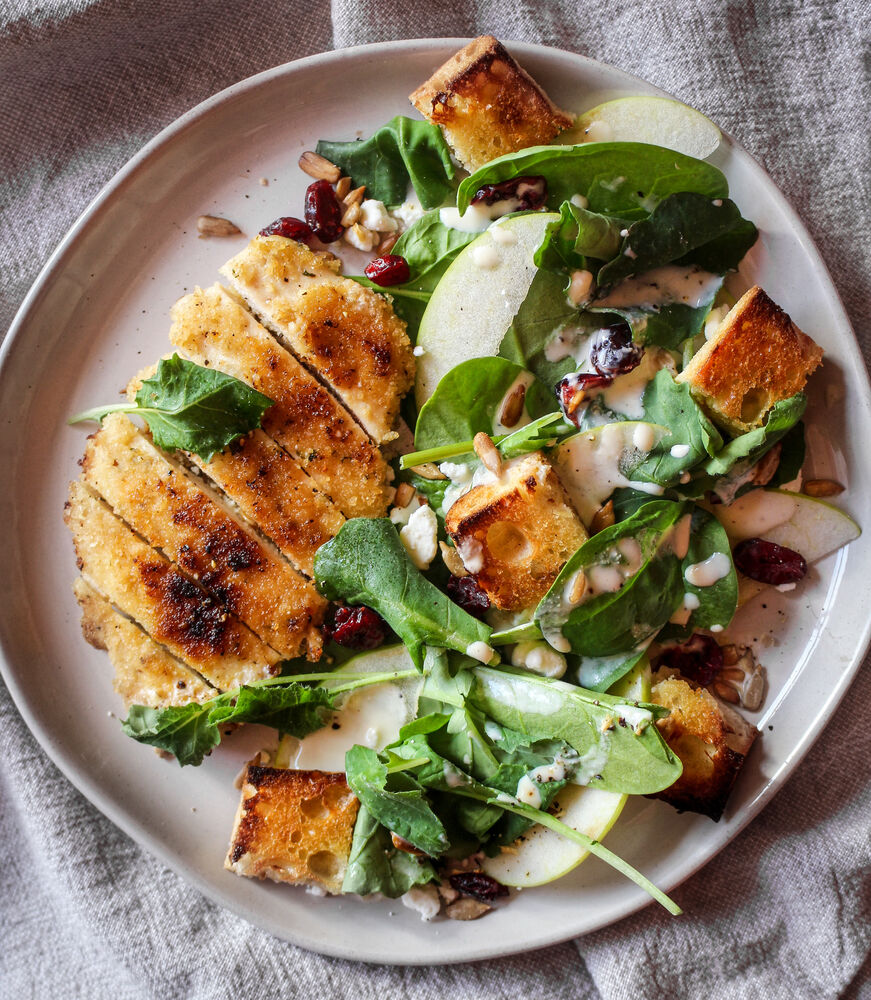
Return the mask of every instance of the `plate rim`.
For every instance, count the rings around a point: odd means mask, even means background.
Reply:
[[[271,67],[228,86],[193,106],[159,131],[102,186],[51,253],[18,308],[0,347],[0,383],[6,375],[9,356],[26,334],[28,323],[55,277],[61,273],[68,255],[114,194],[148,164],[154,154],[225,103],[291,72],[376,52],[381,56],[397,50],[405,54],[447,48],[454,50],[468,43],[469,37],[403,39],[359,45],[317,53]],[[132,840],[212,902],[244,920],[299,947],[336,958],[401,966],[432,965],[432,956],[406,956],[400,961],[362,955],[353,945],[312,939],[294,929],[290,934],[255,918],[230,892],[226,894],[182,864],[145,825],[128,816],[124,809],[101,794],[99,785],[87,771],[57,749],[51,731],[39,722],[7,656],[5,633],[0,628],[0,674],[20,715],[43,751],[74,788]],[[663,888],[670,893],[727,848],[783,787],[825,729],[852,684],[871,644],[871,620],[857,636],[849,663],[819,714],[822,724],[803,733],[772,777],[747,805],[727,840],[702,860],[681,869]],[[771,178],[762,164],[726,131],[720,130],[729,143],[751,160],[767,196],[788,216],[802,251],[823,276],[838,314],[836,325],[850,332],[843,345],[859,371],[863,392],[860,404],[871,411],[871,382],[856,334],[829,270],[799,214]],[[583,932],[531,934],[528,946],[505,951],[483,943],[453,957],[438,957],[436,963],[446,965],[517,954],[555,945],[603,929],[638,912],[654,901],[641,895],[636,903],[625,908],[620,915]],[[640,87],[680,100],[654,84],[610,64],[555,46],[506,39],[502,42],[514,51],[546,59],[556,54],[606,71],[616,83]],[[837,579],[847,551],[841,550],[832,577]]]

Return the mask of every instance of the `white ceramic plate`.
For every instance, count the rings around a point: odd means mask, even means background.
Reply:
[[[412,113],[405,96],[463,42],[443,39],[370,46],[316,56],[257,75],[207,101],[165,130],[114,178],[59,247],[28,296],[3,348],[0,375],[0,452],[5,475],[0,511],[7,538],[0,589],[0,639],[5,680],[33,732],[68,778],[119,826],[211,898],[278,936],[322,953],[377,962],[428,964],[478,959],[546,945],[605,926],[648,903],[642,892],[594,859],[557,883],[525,892],[479,922],[425,924],[399,903],[315,898],[300,890],[243,879],[222,870],[223,859],[238,797],[232,779],[264,734],[250,728],[235,735],[200,768],[180,769],[121,735],[108,658],[84,643],[70,586],[76,574],[71,542],[60,518],[69,480],[75,476],[88,427],[66,427],[67,415],[116,396],[131,374],[168,350],[168,307],[189,288],[216,280],[218,266],[273,217],[300,212],[306,178],[296,167],[297,156],[320,138],[342,139],[366,134],[397,113]],[[867,643],[871,610],[868,535],[815,568],[795,594],[769,597],[750,625],[750,637],[777,639],[762,655],[771,680],[770,695],[758,723],[763,732],[720,824],[642,798],[632,803],[608,838],[609,846],[669,890],[715,855],[764,805],[809,748],[844,693]],[[826,366],[813,380],[810,439],[816,472],[850,483],[842,505],[867,521],[871,473],[859,450],[871,439],[869,388],[858,348],[829,277],[803,226],[759,166],[728,140],[713,159],[727,173],[737,205],[760,226],[762,238],[741,269],[743,282],[759,281],[827,351]],[[560,106],[581,111],[613,96],[661,92],[623,73],[569,53],[514,43],[511,49]],[[246,238],[198,240],[195,219],[204,212],[224,216],[241,225]]]

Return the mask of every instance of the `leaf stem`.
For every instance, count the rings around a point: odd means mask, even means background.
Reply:
[[[514,644],[524,641],[536,640],[542,638],[542,634],[540,629],[534,621],[521,624],[513,627],[509,629],[493,632],[489,639],[490,645],[494,646]]]
[[[101,421],[107,414],[115,412],[135,412],[140,408],[134,403],[125,402],[125,403],[110,404],[94,407],[88,410],[83,411],[71,417],[67,421],[67,425],[73,425],[77,423],[89,421]]]

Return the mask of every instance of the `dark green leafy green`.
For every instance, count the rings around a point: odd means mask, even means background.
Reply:
[[[696,266],[707,272],[722,274],[735,268],[756,240],[758,234],[755,226],[742,218],[736,205],[728,198],[712,198],[692,191],[681,191],[666,198],[657,205],[650,216],[634,223],[629,227],[620,253],[601,268],[598,274],[599,288],[605,288],[625,279],[675,262]]]
[[[689,512],[689,504],[656,499],[644,505],[628,518],[603,530],[584,543],[568,561],[536,610],[535,618],[545,638],[561,638],[571,643],[571,652],[588,657],[604,657],[630,653],[637,649],[666,623],[680,602],[684,591],[679,560],[672,549],[677,523]],[[569,609],[564,603],[564,593],[571,580],[580,569],[587,575],[588,587],[582,603]],[[597,576],[615,573],[625,577],[618,590],[597,592],[595,587]]]
[[[461,182],[457,196],[458,210],[463,213],[474,195],[482,186],[526,175],[544,176],[548,185],[547,206],[555,209],[578,193],[587,197],[589,211],[629,218],[645,217],[659,201],[676,192],[692,191],[711,199],[724,198],[728,195],[728,184],[721,171],[707,163],[662,147],[640,143],[599,142],[572,146],[545,146],[533,147],[495,159]]]
[[[216,370],[197,365],[175,354],[170,358],[161,360],[154,375],[143,382],[132,403],[117,403],[91,409],[70,418],[69,424],[92,420],[100,421],[111,412],[135,413],[145,419],[156,445],[167,450],[181,449],[192,452],[207,461],[238,438],[261,425],[263,415],[273,401],[241,381]]]
[[[394,847],[389,831],[361,803],[356,819],[348,863],[342,886],[342,892],[363,895],[379,892],[389,898],[398,898],[415,886],[434,881],[438,878],[430,861],[399,850]]]
[[[677,382],[668,370],[660,370],[645,390],[643,398],[644,416],[646,421],[669,428],[669,433],[655,444],[652,450],[636,464],[627,469],[626,474],[631,480],[655,483],[664,486],[671,486],[678,483],[682,474],[719,452],[723,446],[723,439],[716,428],[693,398],[688,384]],[[672,446],[689,448],[685,455],[672,456]]]
[[[442,204],[452,189],[455,171],[448,146],[439,128],[430,123],[397,115],[364,141],[339,142],[319,141],[316,148],[317,152],[341,168],[343,172],[351,177],[355,186],[366,185],[367,196],[394,206],[405,201],[410,181],[425,210],[435,208]]]
[[[416,666],[421,670],[426,644],[446,647],[463,652],[473,643],[488,641],[491,629],[464,611],[424,577],[411,561],[392,523],[387,519],[356,518],[346,522],[337,535],[318,550],[314,562],[314,576],[319,589],[329,599],[354,605],[364,604],[378,611],[405,644]]]
[[[717,519],[700,507],[695,507],[692,517],[690,538],[688,552],[682,564],[682,573],[686,592],[695,596],[700,605],[692,611],[685,626],[671,624],[666,626],[660,634],[661,639],[685,639],[699,629],[710,629],[715,626],[727,626],[733,618],[737,607],[738,589],[737,575],[732,560],[730,543],[725,530]],[[722,554],[727,560],[730,568],[728,574],[709,586],[699,588],[687,580],[685,574],[689,566],[705,561],[718,553]]]
[[[587,690],[605,692],[637,665],[646,654],[644,650],[636,649],[627,654],[618,654],[608,657],[581,657],[577,673],[578,683]]]
[[[609,261],[619,252],[622,240],[621,231],[624,227],[622,220],[586,210],[567,201],[560,206],[560,219],[547,226],[544,237],[534,256],[536,267],[552,270],[571,270],[588,268],[587,257],[599,261]]]
[[[449,847],[449,842],[442,823],[432,810],[419,783],[404,770],[389,774],[387,765],[381,761],[376,751],[371,748],[355,745],[346,752],[345,767],[348,785],[373,818],[388,830],[409,842],[429,856],[437,856]]]
[[[631,326],[634,341],[646,345],[655,345],[674,351],[697,336],[702,329],[718,290],[717,282],[709,281],[698,307],[682,303],[671,303],[654,307],[616,307],[598,308],[593,305],[587,310],[592,313],[620,316]]]
[[[782,448],[779,463],[775,475],[767,485],[774,487],[782,486],[795,480],[801,469],[805,459],[806,447],[803,421],[799,420],[781,439]]]

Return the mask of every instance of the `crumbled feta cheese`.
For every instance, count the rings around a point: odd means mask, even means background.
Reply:
[[[403,203],[396,208],[390,211],[390,215],[399,224],[399,228],[404,230],[407,229],[423,216],[424,211],[421,205],[417,202],[409,200]]]
[[[389,215],[383,202],[372,199],[365,199],[361,205],[360,223],[367,229],[381,233],[397,231],[398,226],[397,221]]]
[[[424,356],[425,350],[422,346],[418,345],[413,348],[413,352],[412,352],[415,357],[419,357]]]
[[[441,901],[436,887],[430,884],[413,887],[400,897],[404,906],[419,913],[422,920],[429,921],[439,914],[441,907]]]
[[[374,249],[378,242],[378,234],[356,223],[345,231],[344,238],[347,243],[355,248],[364,252],[370,252]]]
[[[407,524],[400,530],[400,538],[415,566],[421,570],[426,570],[435,557],[437,550],[438,519],[434,511],[428,506],[420,506],[410,516]]]

